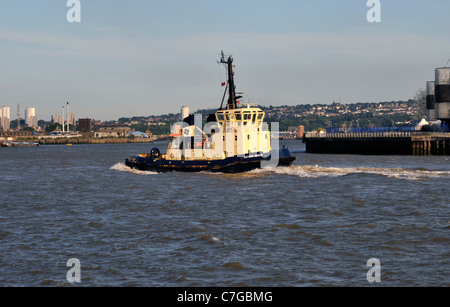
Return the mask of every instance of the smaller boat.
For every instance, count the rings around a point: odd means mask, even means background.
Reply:
[[[25,142],[11,141],[7,141],[0,144],[2,145],[0,146],[5,147],[35,147],[41,145],[37,142]]]

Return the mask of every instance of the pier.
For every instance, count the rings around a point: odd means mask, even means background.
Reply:
[[[312,153],[341,154],[380,155],[450,155],[450,133],[416,132],[369,132],[367,133],[306,133],[303,142],[306,143],[306,153]]]

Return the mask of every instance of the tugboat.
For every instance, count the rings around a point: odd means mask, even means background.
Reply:
[[[278,148],[278,138],[274,147],[271,140],[271,133],[266,122],[264,123],[265,112],[255,105],[245,104],[240,102],[243,93],[236,93],[235,87],[232,56],[225,56],[222,50],[219,63],[225,64],[227,71],[227,82],[221,85],[226,86],[221,105],[218,111],[208,116],[206,120],[206,125],[202,128],[203,119],[201,114],[189,114],[187,106],[182,108],[181,121],[172,125],[169,143],[166,154],[162,154],[158,148],[153,148],[149,153],[139,154],[126,159],[125,164],[131,168],[160,172],[175,171],[190,172],[209,171],[213,172],[236,173],[248,171],[258,168],[285,166],[290,166],[295,159],[290,153],[288,148]],[[227,105],[223,107],[227,95]]]

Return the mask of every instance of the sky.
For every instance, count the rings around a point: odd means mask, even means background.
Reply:
[[[245,101],[266,106],[309,104],[330,104],[334,101],[344,103],[394,101],[412,99],[418,91],[424,88],[427,81],[434,80],[434,69],[445,65],[450,58],[450,18],[450,0],[381,0],[380,22],[369,22],[367,0],[231,0],[227,1],[205,0],[177,0],[165,1],[143,0],[81,0],[80,22],[68,22],[67,13],[73,7],[64,0],[15,0],[0,2],[0,104],[11,107],[11,120],[15,119],[16,107],[20,103],[22,119],[26,107],[35,107],[37,118],[49,121],[52,114],[61,114],[62,107],[69,101],[71,110],[77,118],[91,118],[99,120],[115,120],[121,117],[146,116],[180,112],[181,106],[188,106],[192,112],[198,109],[219,108],[223,93],[222,82],[226,81],[225,67],[218,62],[221,50],[234,58],[236,91],[244,92]]]

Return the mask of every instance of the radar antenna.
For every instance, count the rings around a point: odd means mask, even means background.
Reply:
[[[227,69],[227,84],[222,101],[222,103],[220,109],[222,109],[222,107],[226,92],[228,91],[227,109],[236,109],[237,105],[237,99],[241,98],[243,96],[236,96],[234,80],[233,64],[233,60],[232,56],[225,56],[225,55],[222,49],[221,54],[221,58],[219,62],[218,63],[226,64],[225,65]]]

